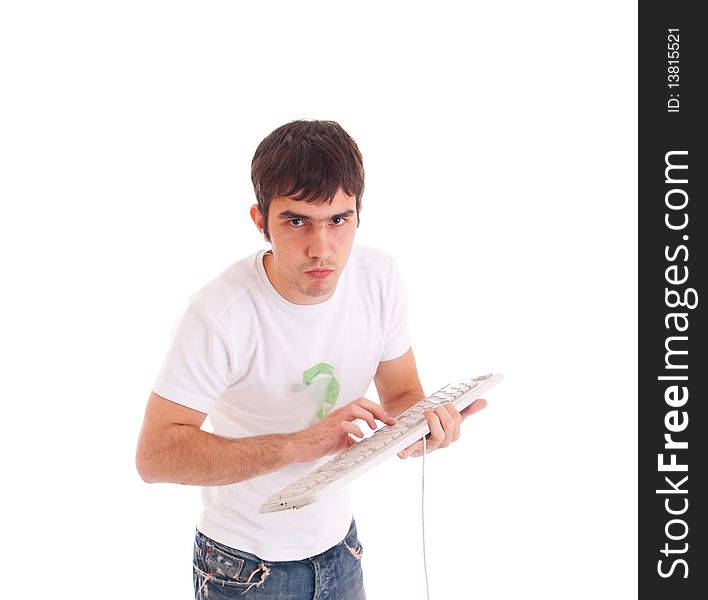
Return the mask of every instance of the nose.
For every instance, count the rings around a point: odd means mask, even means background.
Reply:
[[[327,223],[323,223],[313,227],[308,247],[308,258],[316,258],[325,261],[334,253],[334,237],[330,231]]]

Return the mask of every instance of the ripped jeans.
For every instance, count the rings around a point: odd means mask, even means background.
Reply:
[[[195,541],[193,577],[196,600],[365,600],[361,562],[362,547],[357,538],[356,526],[353,519],[348,534],[341,542],[323,553],[303,560],[278,562],[262,560],[254,555],[236,550],[214,541],[197,531]]]

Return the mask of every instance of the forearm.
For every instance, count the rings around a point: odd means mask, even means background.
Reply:
[[[235,439],[218,436],[187,425],[172,425],[160,437],[160,443],[146,443],[142,445],[146,450],[139,451],[137,460],[139,472],[144,480],[150,483],[165,482],[204,486],[232,484],[272,472],[299,461],[292,435],[277,434]]]
[[[400,394],[394,397],[385,400],[381,398],[381,403],[387,413],[396,418],[407,409],[426,397],[425,393],[420,387]]]

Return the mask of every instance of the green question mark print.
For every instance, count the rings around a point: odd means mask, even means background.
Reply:
[[[322,404],[316,414],[318,419],[322,419],[331,411],[337,400],[340,389],[340,384],[334,376],[334,367],[326,363],[319,363],[314,366],[303,373],[303,384],[309,385],[313,382],[314,378],[321,374],[331,376],[326,387]]]

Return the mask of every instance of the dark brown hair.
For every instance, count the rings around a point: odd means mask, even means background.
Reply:
[[[297,120],[278,127],[259,144],[252,161],[251,176],[259,208],[265,220],[264,234],[269,240],[268,225],[269,204],[274,197],[282,196],[317,204],[323,204],[331,201],[340,188],[348,195],[356,197],[357,225],[364,187],[364,168],[361,154],[355,142],[338,123],[331,121],[309,120]]]

